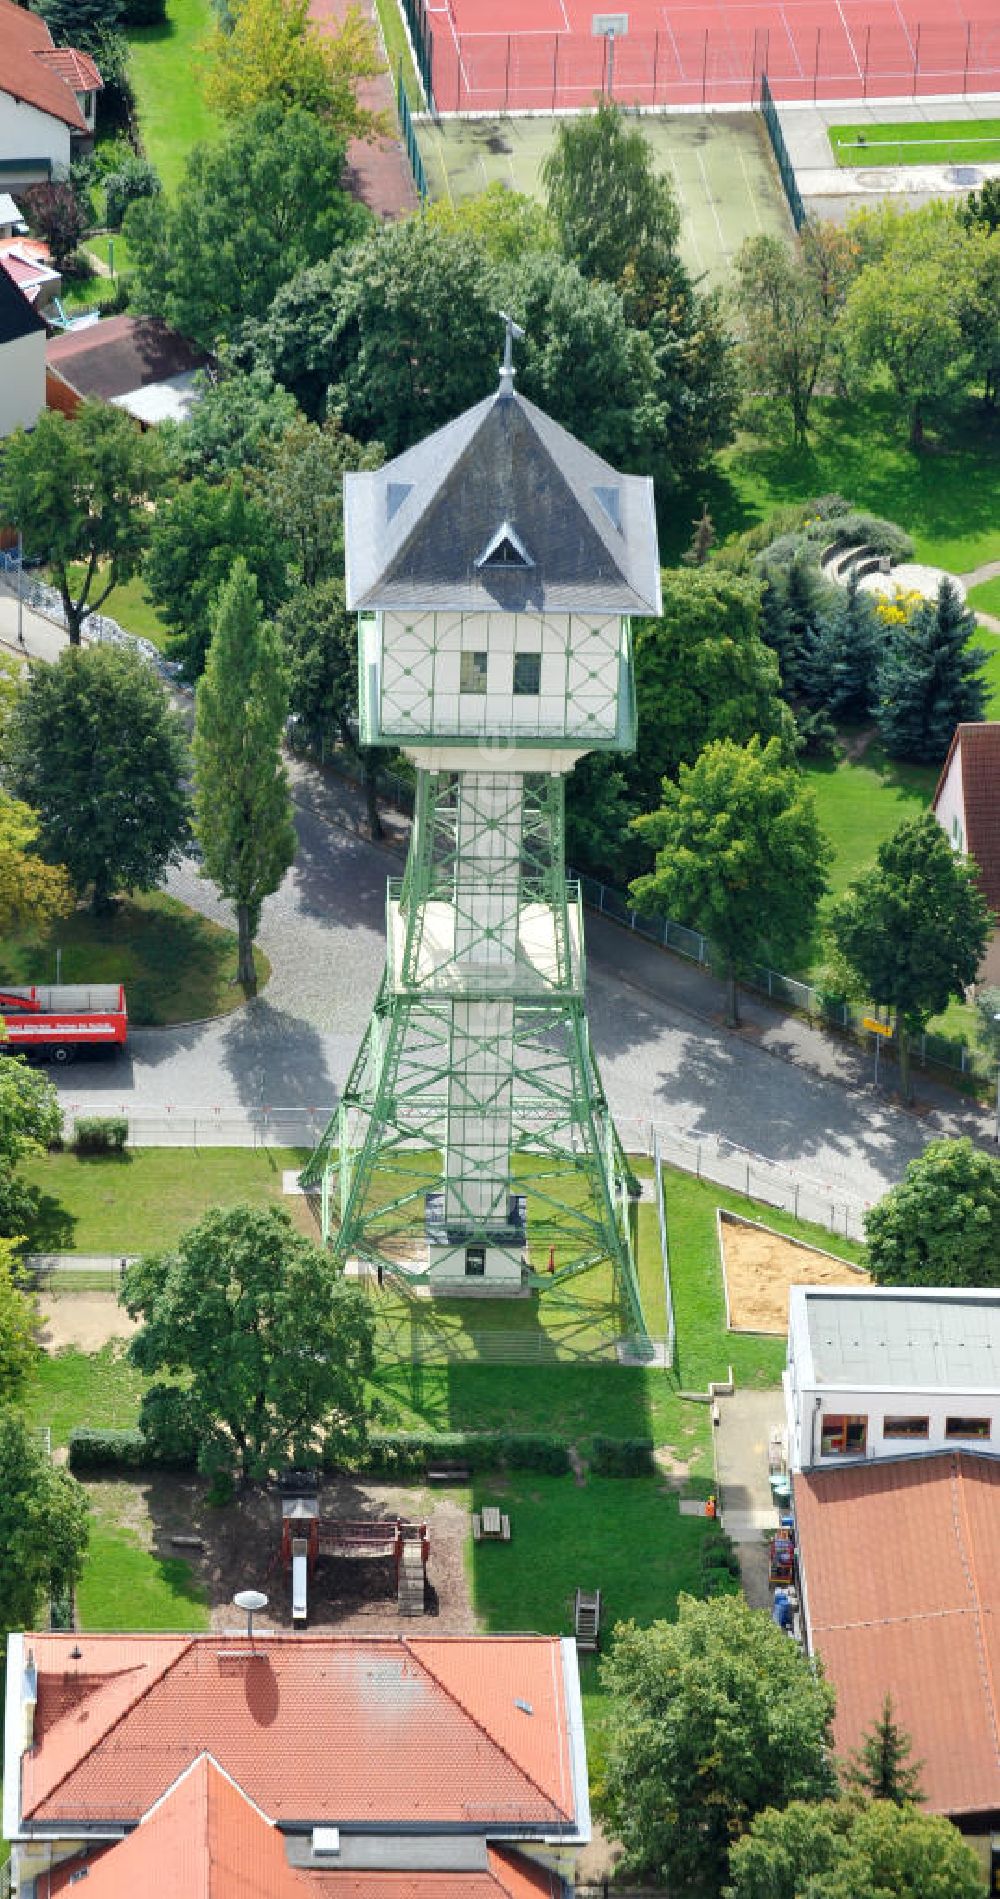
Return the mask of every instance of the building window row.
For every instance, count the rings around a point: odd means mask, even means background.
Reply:
[[[820,1449],[822,1456],[859,1456],[865,1453],[868,1434],[868,1415],[845,1415],[824,1415],[821,1420]],[[884,1415],[882,1422],[882,1437],[888,1440],[928,1440],[930,1433],[929,1416],[912,1414]],[[989,1417],[952,1415],[945,1418],[944,1439],[970,1441],[985,1441],[991,1438],[992,1422]]]
[[[539,696],[541,683],[541,654],[535,650],[514,653],[513,676],[513,696]],[[488,654],[485,650],[463,649],[460,658],[460,691],[464,694],[486,695],[487,690]]]

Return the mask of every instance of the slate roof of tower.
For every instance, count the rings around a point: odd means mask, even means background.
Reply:
[[[347,605],[352,608],[482,611],[659,613],[660,579],[652,480],[619,473],[531,403],[501,389],[377,471],[346,475]],[[532,564],[496,565],[482,559],[503,528],[513,529],[515,555],[522,547]]]

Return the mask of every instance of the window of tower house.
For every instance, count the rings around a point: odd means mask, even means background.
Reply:
[[[460,658],[460,691],[464,693],[485,695],[487,690],[487,666],[488,656],[486,651],[462,650]]]
[[[541,655],[537,652],[521,652],[514,655],[513,690],[514,696],[537,696],[540,691],[540,677]]]

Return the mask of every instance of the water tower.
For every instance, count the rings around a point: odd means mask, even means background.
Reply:
[[[345,484],[347,602],[359,615],[360,737],[365,745],[401,748],[416,768],[414,826],[404,876],[388,883],[386,973],[339,1108],[303,1177],[321,1188],[324,1232],[348,1270],[356,1261],[445,1293],[476,1279],[497,1292],[556,1283],[603,1260],[613,1264],[630,1329],[644,1330],[628,1234],[628,1171],[592,1055],[585,1011],[584,929],[579,887],[566,881],[564,855],[565,776],[586,752],[634,749],[635,717],[630,618],[660,611],[659,566],[651,480],[622,475],[514,391],[510,323],[498,390],[377,472],[348,474]]]

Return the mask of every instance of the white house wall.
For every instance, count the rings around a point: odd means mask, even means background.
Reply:
[[[54,170],[68,173],[70,161],[70,128],[66,123],[0,90],[0,161],[48,161]],[[14,175],[5,171],[5,188],[9,187]]]
[[[945,780],[935,801],[934,814],[945,832],[954,850],[964,855],[966,848],[965,813],[962,785],[961,747],[960,743],[955,746]]]
[[[20,427],[29,428],[33,427],[45,402],[46,337],[44,331],[38,330],[0,346],[0,440]]]
[[[404,616],[388,614],[363,626],[364,658],[369,671],[369,705],[380,735],[400,740],[467,738],[482,734],[608,741],[616,736],[619,721],[620,661],[626,635],[620,617],[592,618],[502,614],[414,613]],[[485,694],[460,690],[462,651],[487,653],[487,688]],[[539,694],[514,695],[514,660],[517,653],[540,654]]]
[[[793,1469],[834,1468],[854,1463],[953,1450],[973,1450],[1000,1455],[1000,1392],[937,1391],[932,1394],[913,1390],[805,1386],[797,1389],[791,1370],[784,1379],[789,1432],[789,1460]],[[822,1419],[836,1416],[867,1417],[866,1447],[863,1456],[820,1452]],[[928,1436],[919,1438],[886,1437],[882,1427],[885,1417],[928,1417]],[[947,1417],[989,1418],[991,1426],[990,1437],[959,1438],[945,1434]]]

